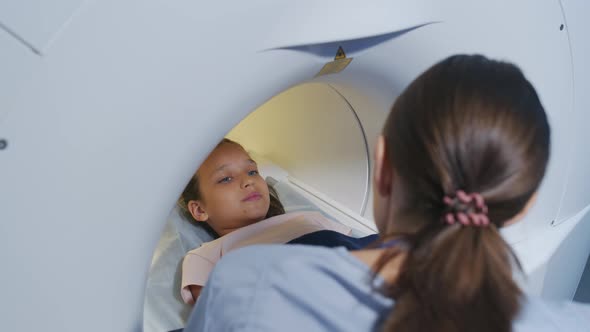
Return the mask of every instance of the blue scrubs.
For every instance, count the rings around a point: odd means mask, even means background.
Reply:
[[[380,278],[372,279],[369,267],[354,257],[344,248],[325,248],[314,246],[292,245],[258,245],[237,250],[225,256],[214,269],[205,288],[199,298],[185,331],[330,331],[375,331],[380,319],[394,307],[394,301],[382,295],[376,290],[384,281]],[[514,332],[572,331],[590,331],[590,306],[568,302],[548,303],[536,298],[527,297],[518,318],[514,323]]]

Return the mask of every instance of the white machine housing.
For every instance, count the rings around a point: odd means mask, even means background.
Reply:
[[[224,2],[103,0],[17,1],[0,0],[0,251],[3,271],[0,275],[0,329],[8,331],[141,331],[146,274],[166,217],[188,179],[218,141],[250,113],[281,92],[298,94],[289,105],[332,103],[333,109],[302,113],[291,123],[278,116],[269,130],[257,130],[261,135],[246,143],[280,164],[310,189],[366,220],[371,220],[370,163],[373,143],[392,102],[414,77],[442,58],[457,53],[476,53],[517,63],[535,86],[548,113],[552,129],[551,162],[537,202],[525,221],[503,231],[515,248],[528,275],[527,291],[552,299],[572,299],[590,249],[590,154],[588,149],[590,114],[590,44],[587,38],[589,4],[583,0],[539,1],[395,0],[355,1],[236,1],[230,5]],[[315,77],[325,64],[331,62],[340,46],[352,61],[342,72]],[[311,137],[309,128],[320,128]]]

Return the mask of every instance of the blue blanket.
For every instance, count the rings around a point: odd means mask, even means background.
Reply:
[[[356,250],[364,248],[378,239],[378,235],[375,234],[364,237],[358,238],[347,236],[337,232],[329,230],[323,230],[304,235],[288,242],[287,244],[296,244],[313,245],[327,247],[339,247],[343,246],[349,250]]]

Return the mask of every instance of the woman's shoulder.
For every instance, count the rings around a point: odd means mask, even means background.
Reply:
[[[328,248],[317,246],[295,245],[254,245],[236,250],[224,256],[215,267],[212,278],[217,281],[237,286],[242,285],[248,287],[263,277],[267,283],[284,284],[287,279],[299,285],[307,283],[314,288],[323,280],[330,283],[336,275],[341,275],[350,280],[365,280],[371,275],[369,267],[354,257],[344,247]]]
[[[540,331],[566,331],[570,332],[583,331],[590,331],[590,304],[585,304],[568,301],[551,301],[545,300],[533,295],[529,295],[524,299],[522,309],[515,322],[514,331],[517,332]]]
[[[222,330],[228,326],[248,326],[255,330],[273,331],[279,329],[291,331],[314,331],[329,330],[348,331],[369,330],[382,311],[391,307],[392,301],[379,293],[372,281],[381,279],[373,279],[370,268],[346,251],[343,247],[333,248],[299,245],[256,245],[237,250],[223,257],[214,269],[195,309],[197,316],[192,318],[189,324],[201,327],[208,326],[210,330]],[[285,321],[297,322],[288,328],[284,328]],[[309,312],[322,312],[319,316],[309,315]],[[259,317],[267,317],[262,322]]]
[[[227,254],[220,262],[218,269],[232,268],[235,269],[241,268],[250,269],[258,271],[296,264],[311,264],[320,263],[325,264],[328,259],[331,263],[341,261],[345,264],[367,269],[362,263],[354,258],[343,248],[329,248],[318,246],[295,245],[273,244],[261,244],[244,247]]]

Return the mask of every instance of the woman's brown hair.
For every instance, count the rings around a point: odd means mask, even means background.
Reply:
[[[198,172],[196,172],[183,191],[178,201],[178,204],[184,217],[188,220],[194,222],[194,223],[203,227],[215,238],[220,237],[216,233],[207,223],[197,222],[193,217],[187,208],[188,204],[191,200],[201,200],[202,196],[199,185]],[[270,202],[269,209],[265,217],[268,218],[278,215],[284,214],[285,212],[284,208],[278,197],[276,190],[272,187],[268,186],[269,190]],[[216,146],[216,148],[224,144],[234,144],[243,149],[243,147],[238,143],[229,139],[225,138]]]
[[[395,306],[380,322],[383,331],[489,331],[499,332],[512,330],[512,322],[519,311],[522,293],[512,276],[512,265],[519,265],[516,257],[497,229],[521,212],[537,190],[544,175],[549,156],[550,130],[544,110],[533,87],[516,66],[477,55],[457,55],[446,59],[427,70],[400,95],[394,104],[384,127],[387,157],[394,169],[396,184],[402,194],[396,200],[397,208],[389,223],[392,234],[383,234],[385,238],[401,236],[406,240],[405,257],[395,284],[387,286],[386,293],[395,299]],[[482,195],[489,210],[487,215],[491,224],[487,227],[464,226],[459,223],[448,225],[441,219],[447,208],[442,197],[455,195],[458,190]],[[400,248],[392,248],[385,252],[378,267],[382,269],[389,259],[401,252]]]

